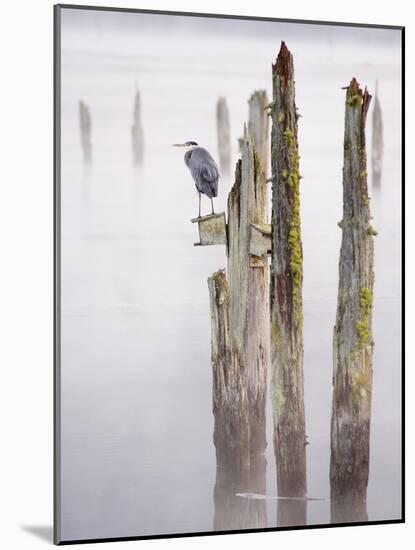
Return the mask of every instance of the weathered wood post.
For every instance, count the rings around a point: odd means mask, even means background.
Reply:
[[[243,137],[241,137],[237,139],[238,146],[238,150],[241,154],[242,150],[243,144]]]
[[[362,92],[356,80],[352,79],[346,93],[344,145],[343,190],[343,219],[339,224],[342,230],[342,240],[340,254],[337,311],[333,342],[333,389],[331,431],[331,452],[330,473],[332,522],[362,519],[362,509],[364,514],[369,471],[369,448],[372,378],[372,311],[374,278],[373,255],[373,237],[367,185],[365,129],[366,117],[371,98],[367,91]]]
[[[220,170],[223,175],[227,175],[230,173],[231,155],[231,148],[230,127],[229,112],[227,102],[225,97],[220,97],[218,100],[216,110],[217,128],[218,146]]]
[[[269,117],[266,111],[269,101],[265,90],[254,91],[248,102],[249,106],[249,117],[248,128],[249,132],[252,137],[254,145],[260,159],[266,177],[267,177],[268,171],[270,151],[269,146]]]
[[[375,93],[373,106],[372,119],[372,183],[374,188],[379,188],[381,184],[383,153],[383,129],[382,114],[378,94],[378,82],[376,81]]]
[[[271,361],[272,367],[271,396],[274,420],[274,444],[277,468],[277,478],[278,494],[284,496],[304,496],[307,490],[306,475],[306,444],[303,369],[303,335],[302,286],[303,278],[300,212],[300,193],[299,154],[297,138],[297,114],[295,102],[295,90],[293,58],[283,41],[276,62],[272,69],[273,83],[273,101],[271,105],[272,127],[271,143],[272,201],[272,250],[270,288],[271,326]]]
[[[214,439],[218,464],[231,464],[234,468],[250,466],[252,456],[264,454],[266,445],[265,414],[269,329],[268,302],[268,271],[266,258],[267,250],[262,250],[264,258],[250,253],[251,223],[262,225],[267,222],[267,192],[264,174],[258,156],[254,150],[252,140],[245,128],[242,158],[237,164],[234,184],[228,198],[228,279],[223,271],[216,272],[208,280],[211,310],[212,332]]]
[[[142,125],[141,120],[141,102],[140,93],[137,89],[135,96],[134,102],[133,119],[133,123],[131,128],[132,144],[133,156],[134,164],[141,165],[143,161],[144,149],[144,138]]]
[[[82,100],[79,103],[80,129],[81,137],[81,143],[83,154],[85,164],[90,164],[92,161],[92,154],[91,131],[92,124],[91,121],[91,116],[89,108]]]

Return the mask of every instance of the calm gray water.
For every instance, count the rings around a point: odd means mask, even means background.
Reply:
[[[400,40],[397,31],[333,28],[272,23],[204,20],[63,10],[62,59],[62,538],[67,539],[131,536],[213,530],[215,508],[213,495],[216,473],[211,405],[210,320],[206,277],[227,264],[223,247],[193,247],[198,235],[190,220],[197,212],[197,196],[180,151],[169,144],[190,139],[204,145],[217,157],[215,114],[216,98],[225,94],[230,108],[233,156],[237,160],[237,141],[247,115],[247,100],[254,89],[266,88],[271,96],[271,63],[275,60],[282,38],[294,54],[300,124],[304,266],[305,389],[308,439],[308,495],[326,500],[308,502],[307,524],[330,523],[329,484],[329,442],[332,360],[332,331],[336,308],[338,259],[340,247],[342,148],[345,86],[353,76],[372,91],[377,77],[385,130],[385,154],[382,190],[372,197],[373,226],[380,232],[375,241],[376,277],[373,330],[375,340],[372,425],[368,514],[370,520],[400,518],[401,300]],[[146,163],[138,169],[132,163],[130,132],[136,84],[141,91]],[[93,166],[83,166],[79,131],[78,102],[81,98],[90,106],[92,116]],[[276,478],[270,413],[265,493],[276,496]],[[277,501],[270,499],[261,511],[261,526],[277,526]],[[217,208],[223,209],[232,180],[221,183]],[[244,527],[255,527],[255,507],[240,519]],[[371,144],[369,113],[368,140]]]

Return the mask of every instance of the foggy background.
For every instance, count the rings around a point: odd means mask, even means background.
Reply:
[[[401,273],[400,268],[401,134],[400,31],[251,21],[223,20],[63,9],[62,20],[62,539],[126,536],[212,530],[215,460],[211,398],[210,329],[207,276],[226,265],[225,247],[192,247],[198,239],[197,228],[189,222],[197,213],[197,196],[181,150],[170,147],[172,143],[194,139],[217,157],[215,107],[219,95],[228,97],[234,164],[238,156],[237,142],[248,114],[247,100],[255,89],[265,88],[271,98],[271,68],[283,39],[294,55],[299,131],[304,269],[304,356],[309,496],[327,500],[308,503],[308,524],[329,522],[329,444],[332,362],[332,332],[336,309],[338,264],[341,232],[336,223],[342,218],[342,176],[344,89],[353,76],[373,93],[377,77],[383,114],[385,150],[382,189],[372,196],[373,227],[380,233],[375,239],[374,350],[373,400],[368,511],[370,520],[400,518]],[[143,167],[134,167],[130,142],[135,86],[140,90],[145,146]],[[80,141],[78,100],[88,103],[92,118],[92,166],[84,166]],[[276,478],[272,438],[272,422],[269,414],[267,494],[276,495]],[[216,209],[223,210],[233,177],[221,181]],[[268,528],[276,525],[276,501],[268,501]],[[368,167],[370,182],[371,109],[367,125]],[[207,199],[203,200],[203,212],[210,211]]]

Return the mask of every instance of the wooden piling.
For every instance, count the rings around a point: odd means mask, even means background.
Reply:
[[[243,137],[239,137],[237,140],[238,146],[238,150],[240,154],[242,152],[243,142]]]
[[[220,170],[222,175],[227,175],[230,173],[231,157],[230,119],[227,102],[225,97],[220,97],[218,100],[216,110],[217,128],[218,146]]]
[[[92,161],[92,151],[91,132],[92,126],[90,110],[88,106],[83,101],[79,101],[80,130],[81,136],[81,143],[83,154],[84,162],[89,165]]]
[[[273,102],[270,107],[272,119],[271,150],[272,194],[272,248],[270,290],[271,328],[271,360],[272,368],[271,393],[274,421],[274,444],[277,468],[277,478],[278,494],[282,496],[304,496],[307,490],[306,475],[306,446],[303,367],[303,335],[302,286],[303,278],[300,212],[300,198],[299,153],[297,137],[297,114],[295,102],[295,88],[293,58],[283,41],[276,62],[272,69],[273,85]]]
[[[131,129],[132,144],[133,156],[133,160],[135,165],[140,165],[143,163],[144,151],[144,138],[142,125],[141,118],[141,102],[140,93],[137,89],[135,96],[134,102],[133,117],[133,123]]]
[[[331,431],[331,453],[330,472],[332,521],[345,521],[357,511],[361,515],[365,505],[369,471],[369,449],[372,382],[372,317],[374,274],[373,257],[374,249],[367,183],[365,129],[366,117],[371,98],[367,90],[363,92],[354,78],[346,90],[343,183],[343,219],[339,224],[342,230],[342,238],[340,254],[337,311],[333,342],[333,389]]]
[[[376,85],[375,92],[372,115],[372,184],[375,189],[380,187],[381,183],[383,156],[383,127],[382,114],[378,94],[378,83],[376,80]]]
[[[250,466],[252,456],[264,453],[266,445],[265,415],[269,330],[268,301],[268,269],[266,264],[259,267],[251,267],[250,241],[251,223],[265,224],[267,220],[267,192],[264,174],[258,156],[254,150],[252,140],[245,128],[242,158],[237,164],[234,184],[228,198],[228,280],[223,270],[213,274],[208,281],[211,307],[212,337],[214,439],[218,464],[231,464],[235,467]]]
[[[249,132],[252,137],[254,145],[260,159],[266,178],[267,178],[269,167],[269,158],[270,154],[269,143],[269,117],[267,112],[267,108],[269,105],[269,101],[265,90],[254,91],[248,102],[249,106],[249,117],[248,128]]]

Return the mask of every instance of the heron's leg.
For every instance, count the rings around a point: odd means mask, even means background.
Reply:
[[[199,212],[198,216],[200,219],[201,215],[201,194],[202,193],[198,192],[199,198]]]
[[[214,211],[213,201],[213,198],[211,198],[212,211],[211,214],[212,214],[216,213]]]

